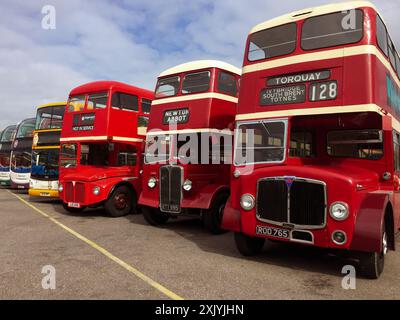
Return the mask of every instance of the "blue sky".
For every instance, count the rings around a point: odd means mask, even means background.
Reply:
[[[312,6],[341,1],[327,0],[220,0],[216,1],[208,0],[68,0],[2,0],[0,4],[0,98],[2,102],[0,121],[0,128],[35,114],[35,106],[48,102],[65,100],[71,88],[88,81],[109,79],[121,81],[153,90],[157,75],[166,68],[188,61],[200,59],[217,59],[241,66],[246,37],[251,27],[258,23],[285,13]],[[398,23],[400,0],[374,0],[375,5],[380,9],[390,29],[395,42],[400,48],[400,29]],[[56,9],[56,30],[42,30],[41,23],[43,17],[41,10],[44,5],[53,5]]]

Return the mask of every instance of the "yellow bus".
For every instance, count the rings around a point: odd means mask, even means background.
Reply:
[[[35,132],[34,130],[32,149],[32,168],[29,189],[29,195],[32,197],[58,197],[59,156],[60,148],[60,138],[63,119],[66,106],[66,102],[57,102],[39,106],[37,110]]]

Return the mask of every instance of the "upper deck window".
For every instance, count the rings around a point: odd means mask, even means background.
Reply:
[[[17,138],[28,138],[33,137],[33,132],[35,128],[36,120],[30,120],[32,119],[24,121],[20,126],[19,126],[17,134]]]
[[[145,113],[150,113],[152,101],[148,99],[142,98],[142,112]]]
[[[87,110],[99,109],[103,109],[107,107],[108,98],[108,94],[107,92],[103,92],[103,93],[90,94],[88,97],[87,108]]]
[[[376,20],[376,26],[377,38],[377,42],[379,47],[386,56],[388,56],[388,45],[387,38],[388,40],[387,30],[382,20],[379,15],[377,15]]]
[[[284,25],[260,31],[255,33],[250,36],[250,42],[248,52],[248,61],[256,61],[280,56],[290,54],[295,50],[296,46],[297,27],[296,23],[291,23]]]
[[[118,92],[113,94],[111,103],[113,108],[118,108],[124,110],[138,111],[139,107],[138,102],[138,97],[135,95],[128,94],[124,93],[120,93]]]
[[[375,160],[380,159],[383,155],[383,138],[382,131],[377,129],[372,129],[370,130],[342,130],[329,132],[327,136],[327,151],[330,156],[339,157],[361,158],[362,159]]]
[[[68,105],[68,112],[72,112],[83,111],[85,107],[85,103],[86,99],[85,95],[80,95],[78,96],[74,96],[70,97]]]
[[[170,97],[173,96],[177,95],[180,85],[180,77],[178,76],[173,76],[175,77],[171,77],[158,80],[158,81],[155,94],[156,98]]]
[[[58,129],[62,129],[62,124],[65,107],[63,106],[59,106],[57,107],[47,107],[39,109],[37,113],[36,124],[36,130]]]
[[[182,94],[187,94],[203,92],[208,90],[210,86],[210,77],[211,73],[208,71],[202,71],[204,72],[199,72],[185,75],[182,85]]]
[[[354,11],[355,13],[355,23],[353,26],[351,22],[352,16],[352,12],[340,12],[323,15],[309,18],[304,21],[302,29],[301,44],[302,49],[306,50],[310,50],[350,44],[358,42],[363,38],[363,11],[358,9]]]
[[[395,71],[396,69],[397,71],[396,66],[396,60],[397,52],[392,41],[390,37],[388,37],[388,45],[389,59],[391,64]]]
[[[13,140],[16,130],[15,126],[10,128],[6,129],[3,133],[1,137],[1,142],[9,142]]]
[[[218,82],[217,86],[219,92],[234,96],[237,96],[237,92],[238,90],[237,85],[237,81],[235,76],[231,74],[221,71],[220,70],[218,77]]]

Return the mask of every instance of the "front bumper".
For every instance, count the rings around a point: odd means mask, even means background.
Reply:
[[[35,189],[29,189],[29,196],[36,197],[42,197],[53,198],[57,198],[59,197],[59,193],[57,190],[53,190]]]

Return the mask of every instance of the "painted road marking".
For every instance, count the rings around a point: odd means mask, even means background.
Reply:
[[[99,245],[70,228],[60,222],[56,220],[56,218],[52,217],[25,200],[21,197],[8,190],[6,191],[11,194],[26,205],[35,211],[63,229],[77,238],[81,240],[113,261],[151,286],[165,295],[171,299],[176,300],[183,300],[183,298],[166,288],[162,285],[157,282],[144,274],[137,269],[125,262],[108,251]]]

